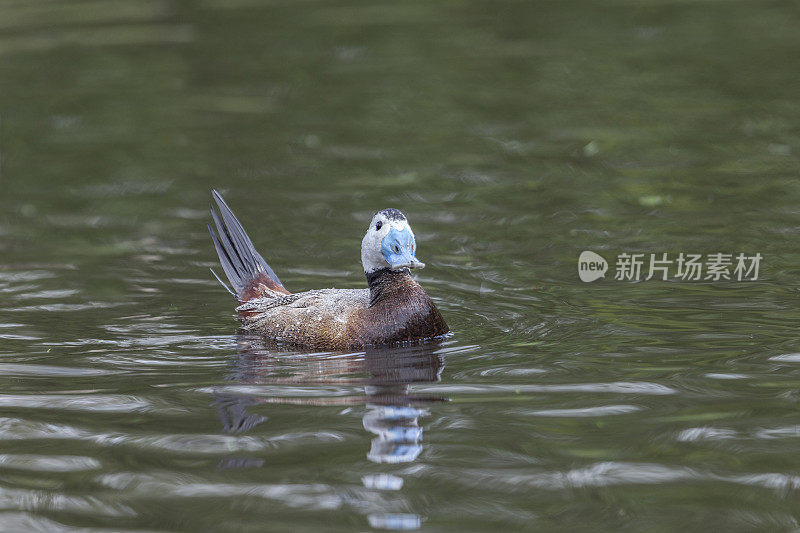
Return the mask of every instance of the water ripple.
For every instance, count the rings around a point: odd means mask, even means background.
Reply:
[[[676,390],[668,386],[649,382],[614,382],[610,383],[545,384],[538,385],[528,384],[511,385],[507,384],[488,385],[452,384],[420,385],[415,386],[415,390],[419,392],[432,393],[464,394],[518,393],[575,393],[579,392],[588,393],[607,393],[653,395],[667,395],[676,394]]]
[[[47,409],[104,412],[136,412],[153,410],[152,403],[140,397],[124,395],[105,395],[79,394],[30,394],[24,395],[0,394],[0,407],[14,407],[30,409]]]
[[[289,483],[258,484],[254,483],[217,483],[209,482],[195,476],[164,473],[146,474],[122,472],[102,475],[97,478],[97,482],[106,487],[119,491],[123,491],[131,497],[149,498],[156,494],[160,498],[218,498],[223,497],[264,499],[278,502],[286,507],[313,510],[335,510],[344,507],[354,507],[362,511],[379,510],[387,506],[381,492],[368,490],[357,486],[342,488],[322,483],[293,484]]]
[[[0,457],[0,467],[6,468],[47,472],[69,472],[98,469],[102,466],[99,461],[90,457],[70,456],[34,455],[28,454],[2,454]]]
[[[288,433],[270,437],[238,435],[202,434],[138,436],[119,434],[96,435],[91,440],[101,445],[128,445],[139,448],[155,451],[166,451],[207,455],[215,455],[239,452],[251,452],[269,449],[273,449],[283,446],[303,446],[313,442],[317,443],[334,442],[345,440],[343,436],[337,433],[320,431],[312,433]]]
[[[691,442],[705,440],[715,440],[735,438],[736,432],[732,430],[723,428],[703,427],[697,427],[684,430],[678,434],[677,439],[680,442]]]
[[[787,362],[796,363],[800,362],[800,353],[790,353],[792,354],[787,354],[775,356],[768,358],[772,361]]]
[[[553,417],[587,417],[606,416],[624,414],[640,411],[643,408],[633,405],[611,405],[607,406],[589,407],[584,408],[564,409],[552,409],[529,411],[523,411],[519,414],[530,416]]]
[[[103,498],[92,496],[79,496],[60,494],[42,490],[32,490],[18,489],[0,486],[0,510],[26,511],[33,510],[40,512],[65,511],[76,513],[100,516],[119,517],[131,517],[137,514],[125,504],[107,502]]]
[[[53,377],[62,376],[66,377],[93,376],[118,374],[122,371],[112,370],[107,370],[96,368],[83,368],[41,365],[37,364],[0,363],[0,376],[4,375],[11,376],[46,376]]]

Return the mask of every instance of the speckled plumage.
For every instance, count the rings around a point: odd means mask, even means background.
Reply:
[[[423,340],[441,336],[450,330],[433,302],[418,283],[413,280],[408,268],[373,268],[367,275],[368,289],[321,289],[291,294],[285,289],[272,270],[257,252],[236,218],[215,190],[214,197],[222,215],[222,221],[214,212],[214,219],[218,235],[209,227],[224,270],[235,290],[240,305],[236,308],[245,331],[259,334],[282,343],[322,349],[342,350]],[[394,208],[378,212],[386,221],[406,222],[405,216]]]

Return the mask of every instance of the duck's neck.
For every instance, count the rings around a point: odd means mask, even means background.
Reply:
[[[384,268],[369,273],[365,273],[370,291],[370,306],[399,293],[407,287],[409,283],[415,283],[411,277],[409,269],[405,268],[398,270],[393,270],[388,268]]]

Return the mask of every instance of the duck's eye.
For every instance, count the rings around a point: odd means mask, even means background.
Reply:
[[[375,230],[378,231],[380,230],[382,226],[382,222],[380,221],[379,221],[376,223]]]
[[[396,254],[400,251],[398,246],[396,244],[393,248],[393,249]]]

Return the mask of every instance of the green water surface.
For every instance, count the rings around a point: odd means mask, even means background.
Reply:
[[[800,293],[800,5],[795,1],[696,1],[692,0],[434,1],[79,0],[58,2],[4,0],[0,2],[0,531],[365,531],[393,528],[432,531],[796,531],[800,526]],[[417,275],[450,324],[453,335],[440,344],[343,354],[297,353],[237,335],[233,301],[208,272],[217,262],[206,228],[211,187],[220,189],[288,290],[364,287],[358,248],[373,212],[385,207],[401,208],[417,233],[418,257],[429,266]],[[614,280],[615,260],[619,254],[762,254],[758,280]],[[587,284],[578,279],[578,255],[590,249],[611,262],[606,278]]]

